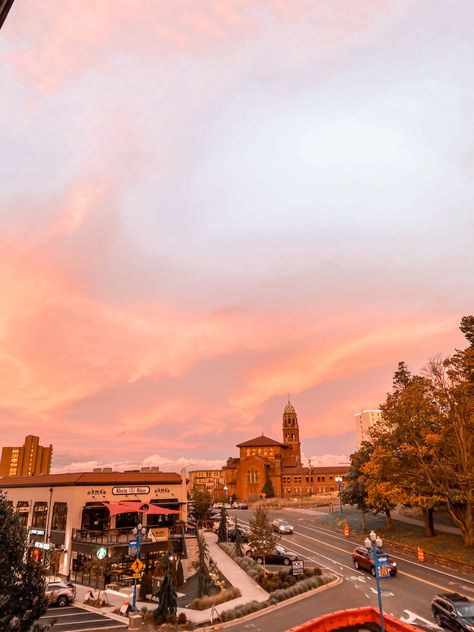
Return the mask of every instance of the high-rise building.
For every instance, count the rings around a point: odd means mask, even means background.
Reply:
[[[0,465],[0,477],[17,476],[30,476],[50,473],[53,449],[52,445],[47,447],[39,445],[39,437],[29,435],[25,437],[24,445],[17,447],[3,447]]]
[[[382,411],[378,409],[368,410],[370,409],[365,410],[365,409],[355,414],[356,431],[357,433],[358,443],[359,447],[363,441],[370,441],[369,430],[372,426],[380,425],[382,421]]]

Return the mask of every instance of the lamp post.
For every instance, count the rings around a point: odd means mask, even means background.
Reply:
[[[385,632],[383,611],[382,606],[382,600],[379,574],[380,576],[378,558],[378,553],[381,548],[383,543],[381,538],[377,536],[373,529],[365,540],[364,544],[371,555],[373,555],[375,574],[380,620],[380,624],[381,632]]]
[[[227,500],[228,498],[227,493],[228,495],[228,489],[226,485],[224,485],[223,492],[224,490],[225,498],[225,503],[223,504],[227,504]],[[227,524],[226,522],[225,536],[225,540],[227,543],[228,539],[228,535]]]
[[[341,494],[341,490],[342,482],[343,480],[341,476],[337,476],[336,479],[335,479],[338,484],[339,495],[340,507],[340,511],[341,515],[343,514],[342,503]]]
[[[142,526],[140,522],[137,527],[133,528],[133,534],[136,540],[136,560],[139,560],[140,548],[141,541],[145,538],[146,532],[146,528]],[[133,579],[133,596],[132,609],[134,612],[137,610],[136,605],[137,578],[135,576]],[[138,573],[134,573],[135,575]]]

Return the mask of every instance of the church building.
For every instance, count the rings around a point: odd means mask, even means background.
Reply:
[[[347,464],[334,467],[311,467],[311,463],[306,467],[302,467],[298,418],[294,407],[289,400],[283,411],[282,426],[282,442],[262,435],[236,445],[241,452],[238,458],[229,457],[224,468],[228,496],[241,501],[251,501],[260,498],[267,478],[271,480],[276,497],[287,498],[309,496],[338,491],[348,469]]]

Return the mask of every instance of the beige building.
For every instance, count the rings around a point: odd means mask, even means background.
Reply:
[[[370,441],[369,429],[374,426],[380,425],[382,421],[382,411],[378,409],[369,409],[363,410],[355,414],[355,419],[358,445],[360,446],[363,441]]]
[[[186,473],[118,472],[87,472],[77,473],[5,478],[0,481],[0,488],[19,515],[24,526],[31,553],[35,559],[43,558],[47,553],[55,558],[55,566],[61,574],[68,576],[80,570],[88,562],[107,559],[116,564],[127,564],[129,549],[129,542],[133,537],[132,530],[139,522],[146,528],[146,534],[142,542],[141,555],[147,566],[168,547],[168,540],[172,539],[175,550],[185,556],[184,530],[182,525],[187,519]]]
[[[3,447],[0,463],[0,477],[11,476],[29,476],[41,474],[49,474],[51,466],[53,446],[46,447],[39,445],[39,437],[31,435],[25,437],[24,445],[16,447]]]
[[[208,491],[213,495],[215,499],[222,500],[225,496],[225,475],[223,470],[197,470],[189,472],[189,491],[191,495],[195,490]]]

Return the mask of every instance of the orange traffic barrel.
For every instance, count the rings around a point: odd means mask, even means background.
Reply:
[[[419,562],[423,562],[425,561],[424,552],[422,548],[421,547],[417,547],[417,554],[418,560]]]
[[[350,528],[348,524],[349,523],[345,523],[344,529],[344,533],[345,537],[349,537],[350,533]]]

